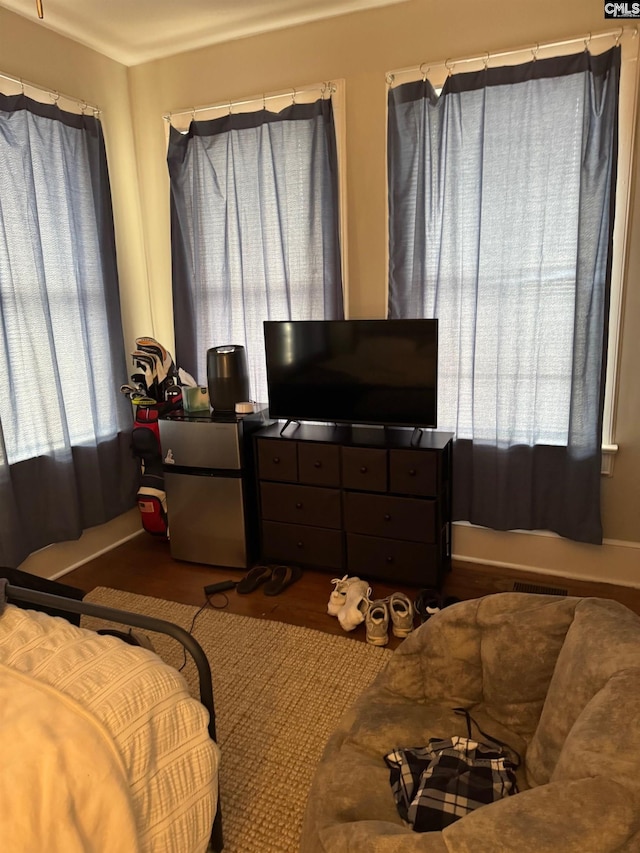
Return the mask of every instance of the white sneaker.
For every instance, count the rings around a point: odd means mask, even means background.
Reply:
[[[349,578],[346,574],[342,579],[335,578],[330,582],[336,586],[330,596],[327,608],[328,615],[337,616],[341,609],[344,605],[349,587],[356,582],[361,582],[357,576]]]
[[[338,613],[338,619],[342,627],[346,631],[351,631],[364,621],[367,612],[371,603],[370,598],[372,591],[368,584],[364,581],[359,580],[349,585],[344,604],[340,609]]]

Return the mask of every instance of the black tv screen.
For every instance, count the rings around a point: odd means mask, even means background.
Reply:
[[[437,427],[437,373],[438,327],[436,319],[410,319],[406,320],[264,321],[267,378],[270,416],[278,419],[397,426]]]

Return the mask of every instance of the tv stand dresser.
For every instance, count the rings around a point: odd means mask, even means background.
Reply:
[[[281,423],[274,423],[254,433],[259,496],[260,552],[262,561],[288,563],[353,576],[426,587],[438,587],[451,562],[452,434],[427,430],[359,426],[292,423],[284,431]]]

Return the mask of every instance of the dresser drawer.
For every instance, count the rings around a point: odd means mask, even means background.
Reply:
[[[280,561],[284,563],[292,562],[298,564],[312,565],[334,569],[342,569],[343,563],[342,533],[337,530],[330,530],[301,525],[286,524],[264,520],[262,524],[262,558],[266,561]]]
[[[299,442],[298,447],[298,482],[324,486],[340,486],[340,467],[339,446],[335,445],[316,443],[307,443]]]
[[[347,565],[349,574],[367,578],[379,578],[389,583],[398,582],[425,587],[438,585],[438,547],[434,545],[369,536],[365,536],[349,533],[347,537]]]
[[[375,495],[356,492],[345,492],[345,529],[349,532],[420,542],[434,543],[436,539],[435,522],[435,501],[427,499],[423,500],[385,495]]]
[[[438,457],[435,452],[414,450],[391,450],[389,460],[390,491],[394,493],[407,494],[412,494],[435,497],[438,493],[437,488],[437,473]]]
[[[342,483],[344,488],[353,489],[359,489],[364,491],[383,492],[387,491],[387,451],[382,449],[351,447],[342,447]]]
[[[262,518],[266,520],[316,526],[326,528],[341,529],[341,492],[335,489],[270,482],[261,482],[260,489]]]
[[[263,439],[257,439],[258,468],[260,478],[270,480],[296,482],[298,478],[296,443],[292,442]]]

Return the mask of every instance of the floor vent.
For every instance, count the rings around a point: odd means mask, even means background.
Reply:
[[[568,595],[568,590],[560,588],[542,586],[540,585],[528,583],[514,582],[512,591],[517,592],[539,594],[549,595],[566,596]]]

